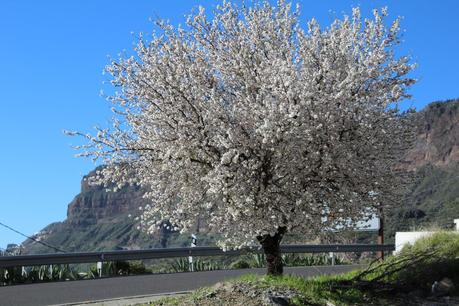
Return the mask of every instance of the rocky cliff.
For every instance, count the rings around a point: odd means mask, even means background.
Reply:
[[[87,178],[95,174],[96,169],[86,175],[81,182],[81,192],[68,204],[67,219],[62,222],[52,223],[39,232],[34,238],[45,241],[49,244],[69,252],[78,251],[88,251],[122,249],[158,248],[187,243],[186,237],[182,237],[183,242],[177,233],[172,233],[165,228],[158,230],[154,236],[148,236],[137,229],[137,223],[134,219],[139,211],[138,207],[146,205],[146,201],[142,196],[144,192],[137,186],[127,186],[116,192],[111,192],[100,186],[89,185]],[[25,253],[47,253],[55,251],[31,240],[23,242]]]
[[[443,102],[435,102],[430,104],[417,114],[417,137],[414,148],[407,153],[407,160],[411,169],[418,169],[425,165],[430,165],[444,168],[451,164],[459,162],[459,100],[451,100]]]
[[[122,215],[126,215],[138,211],[139,206],[144,206],[147,202],[143,197],[144,191],[137,186],[128,186],[117,192],[109,192],[102,186],[89,185],[87,178],[94,175],[96,170],[93,170],[84,177],[81,182],[81,192],[72,201],[68,206],[67,215],[67,222],[74,226],[80,227],[98,223],[102,220]]]
[[[86,175],[81,182],[81,191],[68,205],[66,220],[50,224],[39,232],[34,238],[68,252],[127,249],[163,248],[168,247],[189,246],[191,239],[186,235],[181,235],[176,232],[172,232],[165,227],[158,229],[154,235],[149,236],[137,229],[138,222],[134,218],[140,214],[139,207],[144,205],[148,202],[142,197],[145,191],[137,186],[126,186],[115,192],[109,191],[101,186],[89,185],[87,178],[95,174],[96,169]],[[30,240],[26,240],[23,244],[25,254],[49,253],[57,251]],[[213,235],[200,238],[200,245],[213,244]]]

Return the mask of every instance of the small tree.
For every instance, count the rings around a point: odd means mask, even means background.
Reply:
[[[141,34],[134,56],[113,61],[106,70],[113,76],[112,84],[122,90],[111,97],[116,115],[111,129],[98,129],[97,135],[81,134],[89,140],[88,144],[78,147],[84,151],[80,155],[101,159],[108,166],[98,173],[97,183],[139,184],[149,189],[145,196],[152,204],[144,208],[141,218],[141,226],[152,233],[163,220],[168,220],[183,231],[189,230],[197,219],[204,217],[209,227],[222,235],[220,245],[225,248],[237,248],[259,243],[265,252],[269,274],[282,274],[280,243],[286,232],[315,233],[331,227],[352,225],[354,221],[367,217],[368,208],[386,205],[395,201],[405,179],[395,167],[406,144],[405,138],[411,133],[407,116],[401,115],[391,106],[407,97],[406,90],[415,81],[405,76],[413,68],[407,57],[395,58],[394,48],[399,42],[399,18],[386,28],[383,21],[388,12],[374,10],[374,19],[362,21],[358,7],[351,15],[335,21],[329,28],[321,29],[317,21],[311,19],[306,32],[299,24],[299,9],[293,10],[290,4],[280,0],[276,6],[265,3],[240,8],[226,1],[214,11],[212,19],[208,19],[202,7],[188,18],[186,28],[176,28],[165,22],[157,22],[160,32],[147,41]]]

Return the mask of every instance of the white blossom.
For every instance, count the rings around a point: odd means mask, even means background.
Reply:
[[[282,227],[289,231],[314,233],[343,220],[358,220],[366,215],[367,207],[380,207],[394,202],[402,189],[403,177],[395,167],[411,134],[407,115],[402,115],[392,106],[408,97],[406,90],[415,80],[406,76],[414,68],[407,57],[395,57],[394,48],[399,42],[399,19],[386,27],[387,11],[374,11],[374,19],[362,21],[359,8],[352,9],[352,15],[335,21],[327,28],[321,28],[316,20],[310,20],[307,32],[299,24],[299,10],[292,11],[290,4],[280,0],[276,6],[264,3],[242,8],[228,2],[219,5],[210,19],[203,8],[187,18],[187,28],[176,28],[165,22],[158,22],[159,34],[146,39],[141,35],[133,56],[113,61],[106,69],[119,91],[110,98],[115,108],[112,129],[96,128],[96,136],[79,133],[90,141],[81,147],[81,156],[99,159],[106,165],[93,183],[138,184],[149,189],[145,196],[152,202],[142,210],[141,225],[150,232],[157,228],[157,220],[167,220],[183,232],[191,228],[198,217],[203,218],[213,230],[221,234],[220,246],[227,248],[253,244],[257,236],[272,234]]]

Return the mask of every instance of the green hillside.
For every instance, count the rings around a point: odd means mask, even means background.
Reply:
[[[388,235],[393,236],[396,231],[409,231],[430,228],[453,228],[453,219],[459,218],[459,163],[454,163],[445,168],[436,167],[430,164],[422,166],[417,172],[418,178],[410,193],[407,197],[403,206],[395,209],[389,214],[388,223]]]

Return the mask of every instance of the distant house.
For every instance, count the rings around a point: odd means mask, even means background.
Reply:
[[[3,252],[2,256],[13,256],[20,255],[22,250],[22,246],[21,245],[13,244],[8,244],[6,249]]]

